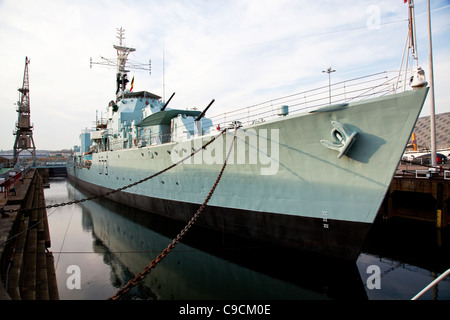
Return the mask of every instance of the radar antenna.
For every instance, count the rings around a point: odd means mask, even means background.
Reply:
[[[129,82],[127,74],[131,71],[126,68],[137,70],[148,71],[151,75],[151,60],[149,60],[148,64],[139,63],[128,59],[129,54],[136,51],[137,49],[125,46],[124,41],[125,37],[124,35],[126,30],[121,27],[117,29],[117,36],[116,36],[119,40],[119,45],[113,45],[114,49],[116,49],[117,55],[116,59],[111,59],[103,57],[99,57],[104,61],[94,62],[90,57],[90,68],[92,68],[92,65],[100,65],[110,67],[116,67],[116,78],[117,86],[116,95],[120,93],[123,95],[126,89],[127,83]]]

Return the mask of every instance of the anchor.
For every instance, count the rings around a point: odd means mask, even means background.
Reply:
[[[351,131],[346,127],[342,124],[337,121],[331,121],[331,123],[334,128],[331,133],[332,142],[327,140],[321,140],[322,145],[328,148],[339,152],[338,157],[339,159],[349,151],[356,139],[357,131]]]

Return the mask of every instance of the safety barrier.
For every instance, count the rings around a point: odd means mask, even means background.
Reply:
[[[430,289],[433,287],[439,282],[445,278],[449,275],[450,275],[450,269],[447,270],[447,271],[442,274],[437,278],[433,281],[410,300],[416,300],[424,294]]]
[[[20,172],[15,175],[9,178],[2,182],[0,182],[0,194],[3,194],[4,198],[7,198],[8,194],[10,193],[11,189],[16,187],[18,183],[22,178],[23,175],[22,172]]]

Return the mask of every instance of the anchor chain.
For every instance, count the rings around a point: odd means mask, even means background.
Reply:
[[[221,178],[226,166],[235,142],[236,134],[238,130],[235,128],[234,135],[224,163],[209,193],[202,204],[187,224],[182,230],[162,252],[153,260],[146,266],[142,272],[136,275],[134,279],[130,280],[127,284],[117,291],[115,295],[107,299],[109,300],[116,300],[128,292],[148,275],[171,251],[181,240],[188,231],[195,223],[203,211],[207,204],[211,198]]]
[[[185,157],[177,162],[166,168],[152,175],[130,184],[107,192],[102,194],[90,196],[82,199],[74,200],[66,202],[43,206],[30,208],[26,208],[10,209],[6,210],[2,207],[0,207],[0,211],[2,216],[7,213],[19,212],[24,211],[41,210],[60,207],[80,203],[105,197],[116,193],[132,187],[147,181],[168,171],[193,156],[201,150],[204,149],[227,131],[227,127],[217,135],[218,136],[213,137],[210,141],[206,143],[199,149],[195,150]]]

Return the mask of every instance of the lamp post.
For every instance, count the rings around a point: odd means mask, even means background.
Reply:
[[[329,102],[331,106],[331,73],[336,72],[336,70],[335,70],[330,67],[328,67],[327,70],[321,71],[324,73],[328,73],[329,81]]]

